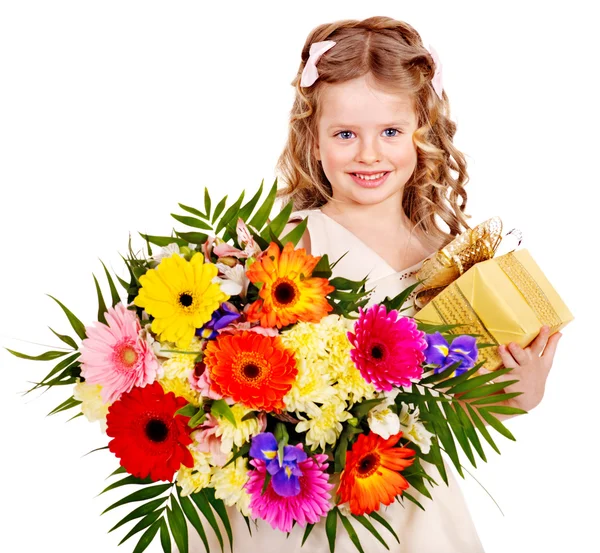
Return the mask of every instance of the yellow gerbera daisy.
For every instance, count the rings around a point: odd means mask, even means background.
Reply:
[[[163,340],[175,342],[177,347],[184,348],[190,344],[196,329],[201,327],[211,319],[212,314],[229,296],[222,291],[218,284],[211,282],[219,271],[213,263],[204,263],[204,254],[196,253],[189,262],[177,254],[163,259],[156,269],[150,269],[139,279],[141,287],[134,301],[135,306],[144,308],[153,317],[152,330]]]
[[[325,297],[335,289],[326,278],[312,277],[312,272],[320,258],[306,254],[304,249],[295,250],[292,242],[287,242],[282,252],[276,243],[272,242],[262,256],[250,266],[246,273],[251,282],[262,284],[259,294],[261,298],[252,304],[247,314],[248,321],[260,321],[261,326],[270,328],[287,326],[298,321],[318,322],[333,309]]]

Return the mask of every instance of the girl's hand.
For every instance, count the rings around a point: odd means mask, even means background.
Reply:
[[[529,411],[540,403],[544,395],[546,381],[552,365],[557,345],[562,335],[559,331],[549,338],[549,327],[543,326],[538,335],[530,345],[524,348],[514,343],[499,346],[499,353],[505,368],[514,368],[511,372],[494,380],[496,382],[518,379],[520,381],[509,386],[508,392],[523,392],[522,394],[505,402],[506,405]]]

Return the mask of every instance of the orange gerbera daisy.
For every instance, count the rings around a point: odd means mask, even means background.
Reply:
[[[203,360],[210,372],[211,388],[223,397],[230,397],[235,401],[253,409],[268,411],[278,411],[284,408],[283,398],[290,389],[297,375],[296,361],[292,352],[284,347],[279,337],[265,336],[255,332],[245,331],[240,334],[234,335],[221,334],[214,340],[208,342]]]
[[[292,242],[288,242],[281,252],[276,243],[272,242],[262,256],[250,266],[246,273],[251,282],[262,285],[259,293],[260,299],[254,302],[247,313],[247,320],[260,322],[261,327],[280,328],[300,321],[309,322],[318,322],[334,309],[327,301],[326,296],[335,289],[326,278],[310,277],[320,258],[306,254],[303,248],[295,250]]]
[[[416,453],[412,450],[404,447],[394,447],[402,435],[402,431],[386,440],[371,432],[369,435],[360,434],[351,451],[346,453],[346,464],[340,478],[340,486],[338,492],[340,496],[340,503],[349,502],[350,511],[356,515],[368,514],[379,509],[380,504],[389,505],[409,486],[408,481],[398,472],[412,465],[415,459],[406,459]]]

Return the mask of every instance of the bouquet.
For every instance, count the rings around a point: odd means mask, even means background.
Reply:
[[[479,348],[476,336],[451,334],[457,325],[426,325],[400,313],[415,284],[396,296],[370,306],[366,282],[331,277],[335,263],[296,247],[306,228],[306,220],[282,237],[293,207],[289,203],[271,220],[277,189],[277,180],[264,200],[262,183],[256,194],[244,204],[244,193],[229,207],[225,196],[215,207],[206,189],[203,210],[179,204],[185,214],[172,216],[189,229],[173,231],[171,236],[143,235],[146,253],[134,252],[130,241],[125,262],[128,278],[115,277],[126,293],[120,294],[112,274],[103,266],[111,301],[94,278],[98,302],[97,320],[85,326],[62,302],[55,300],[67,317],[73,332],[55,335],[67,346],[35,356],[9,350],[18,357],[57,363],[31,390],[66,386],[70,395],[50,413],[71,411],[99,423],[107,438],[105,447],[119,460],[110,485],[102,492],[135,488],[106,509],[131,509],[111,531],[132,523],[122,542],[137,536],[136,553],[143,551],[158,536],[164,552],[170,552],[173,541],[181,553],[188,551],[188,528],[194,528],[209,551],[207,532],[214,532],[223,550],[227,538],[233,551],[231,516],[244,516],[251,533],[253,521],[261,520],[284,533],[298,525],[305,529],[302,544],[321,520],[333,552],[338,525],[362,552],[355,525],[362,525],[387,547],[383,531],[392,539],[401,540],[380,511],[395,501],[410,501],[425,509],[414,492],[431,499],[429,487],[437,483],[421,462],[434,464],[441,479],[448,483],[442,451],[463,477],[460,450],[475,467],[477,454],[484,461],[483,439],[499,451],[484,423],[508,438],[515,439],[494,415],[524,412],[498,404],[515,395],[500,392],[515,380],[496,384],[489,381],[510,369],[480,375]]]

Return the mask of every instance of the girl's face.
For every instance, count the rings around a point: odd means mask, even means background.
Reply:
[[[417,153],[411,136],[417,128],[417,118],[408,94],[391,94],[372,88],[364,76],[341,84],[327,85],[322,98],[321,115],[318,125],[318,143],[315,149],[315,157],[321,161],[325,174],[332,186],[334,199],[344,203],[373,205],[385,202],[400,207],[404,187],[416,167]],[[387,173],[381,180],[363,180],[353,175],[357,173],[382,173]]]

